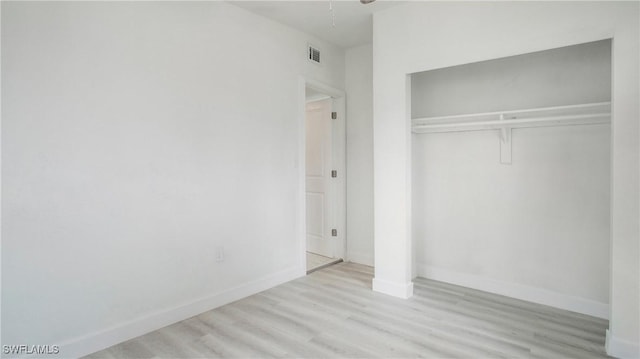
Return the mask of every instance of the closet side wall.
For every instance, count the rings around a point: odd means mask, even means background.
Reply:
[[[461,284],[603,317],[607,316],[609,272],[610,154],[610,125],[589,125],[520,129],[513,129],[512,148],[513,164],[500,164],[499,131],[480,131],[413,135],[413,226],[419,275],[457,282]],[[419,73],[412,76],[412,106],[414,117],[519,109],[609,101],[611,90],[611,63],[610,40],[592,43]]]

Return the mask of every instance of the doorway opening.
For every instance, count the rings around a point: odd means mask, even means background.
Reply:
[[[304,138],[304,228],[305,266],[307,274],[342,261],[345,255],[345,219],[344,200],[345,196],[344,147],[344,109],[344,95],[339,92],[331,93],[322,88],[305,83]]]

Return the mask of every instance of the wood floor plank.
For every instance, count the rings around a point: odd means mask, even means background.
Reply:
[[[437,358],[605,358],[604,339],[608,324],[606,320],[418,277],[414,283],[414,296],[406,301],[371,291],[373,268],[351,263],[340,263],[298,279],[87,356],[92,359],[143,358]]]

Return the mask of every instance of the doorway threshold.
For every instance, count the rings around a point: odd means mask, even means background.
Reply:
[[[308,268],[306,272],[307,275],[319,270],[326,268],[335,264],[337,264],[343,262],[343,258],[332,258],[324,257],[326,260],[323,261],[310,266],[308,263]],[[311,253],[308,253],[308,257],[309,255]],[[317,255],[311,254],[312,255],[316,256]]]

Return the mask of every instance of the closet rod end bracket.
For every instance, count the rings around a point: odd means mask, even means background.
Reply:
[[[511,164],[512,154],[512,129],[507,126],[502,126],[500,129],[500,164]],[[506,120],[504,114],[500,114],[500,121]]]

